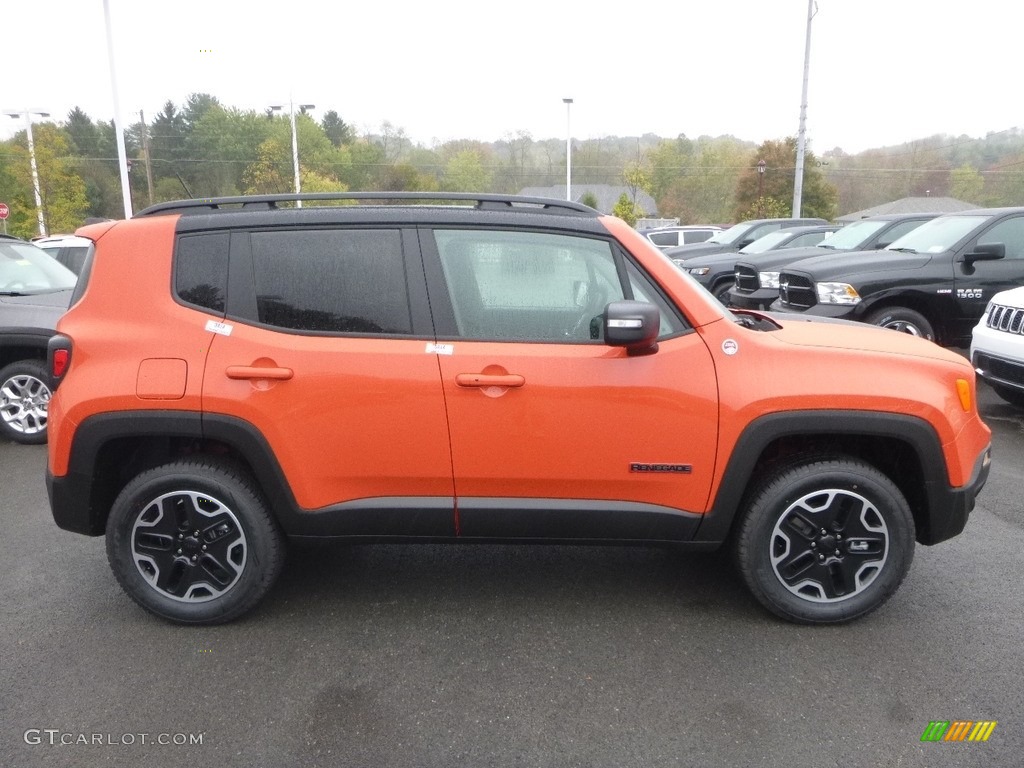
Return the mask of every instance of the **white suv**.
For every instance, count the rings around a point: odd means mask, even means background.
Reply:
[[[1024,286],[996,293],[989,303],[982,318],[973,330],[970,352],[970,358],[978,374],[1006,401],[1024,408]]]
[[[664,249],[689,244],[705,242],[723,229],[719,226],[683,225],[681,226],[669,226],[646,230],[639,232],[660,248]]]

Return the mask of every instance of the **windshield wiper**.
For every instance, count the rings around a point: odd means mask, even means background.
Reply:
[[[31,295],[26,293],[18,291],[0,291],[0,296],[13,297],[19,297]]]
[[[906,247],[902,247],[898,248],[888,248],[887,250],[904,253],[912,253],[917,254],[918,252],[917,250],[912,248]]]

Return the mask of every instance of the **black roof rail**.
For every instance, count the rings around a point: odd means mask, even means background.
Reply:
[[[373,201],[386,202],[398,200],[406,201],[415,200],[425,203],[442,202],[473,202],[476,208],[482,210],[540,210],[546,213],[587,214],[595,217],[599,212],[580,203],[550,198],[509,195],[441,192],[325,192],[327,193],[273,194],[191,199],[165,202],[152,205],[137,213],[136,217],[176,213],[192,214],[247,210],[275,210],[279,208],[278,203],[301,201]]]

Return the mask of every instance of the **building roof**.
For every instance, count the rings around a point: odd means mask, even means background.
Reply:
[[[630,198],[630,189],[623,185],[591,184],[573,184],[572,185],[572,201],[577,202],[582,202],[582,198],[590,192],[597,200],[597,209],[602,213],[611,214],[620,197],[624,193]],[[566,199],[566,185],[556,185],[547,187],[530,187],[520,190],[520,195],[561,199]],[[637,192],[636,203],[643,211],[646,216],[653,216],[657,214],[657,203],[649,194],[641,190]]]
[[[882,214],[924,213],[950,213],[974,209],[979,206],[949,197],[928,197],[908,197],[837,217],[836,221],[847,223],[871,216]]]

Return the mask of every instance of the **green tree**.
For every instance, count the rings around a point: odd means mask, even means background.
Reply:
[[[950,196],[971,203],[981,204],[983,190],[985,182],[981,174],[969,164],[965,164],[949,172],[950,178],[949,182]]]
[[[491,181],[491,175],[484,167],[482,159],[479,153],[473,150],[465,150],[457,154],[447,162],[443,179],[443,188],[450,191],[473,192],[485,192],[490,189]]]
[[[587,191],[581,196],[580,202],[585,205],[594,209],[598,209],[599,201],[593,192]]]
[[[44,123],[33,126],[34,148],[42,209],[48,234],[72,232],[83,223],[88,207],[85,185],[69,160],[70,144],[68,136],[53,123]],[[24,237],[32,236],[38,231],[30,157],[26,133],[18,134],[10,145],[9,175],[13,189],[10,198],[11,216],[9,232]]]
[[[631,226],[635,226],[637,220],[645,215],[645,212],[630,199],[627,193],[623,192],[620,196],[616,204],[613,209],[612,214],[626,222]]]
[[[336,111],[331,110],[325,113],[321,121],[321,126],[327,136],[332,143],[336,147],[353,143],[357,137],[352,127],[345,123],[340,117]]]

